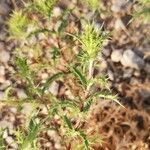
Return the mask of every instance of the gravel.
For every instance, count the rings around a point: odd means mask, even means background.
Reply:
[[[0,76],[4,76],[5,74],[5,67],[4,66],[0,66]]]
[[[126,1],[124,0],[113,0],[113,5],[112,3],[111,10],[116,13],[117,13],[121,12],[124,7],[126,3]]]
[[[9,14],[10,10],[10,7],[5,3],[1,1],[0,4],[0,15],[4,15],[4,16]]]
[[[50,86],[49,88],[49,92],[56,96],[58,94],[59,84],[58,83],[54,81]]]
[[[120,62],[122,58],[122,51],[120,50],[114,50],[111,55],[111,60],[114,62]]]
[[[19,99],[26,99],[27,97],[27,96],[24,90],[22,89],[17,89],[17,95]]]
[[[0,90],[0,100],[3,100],[5,95],[3,91],[2,93]]]
[[[0,52],[0,62],[5,63],[7,63],[9,61],[10,57],[10,53],[4,50],[3,50],[1,51]]]
[[[131,50],[129,49],[127,50],[125,50],[122,57],[121,62],[121,63],[123,66],[133,68],[139,70],[143,68],[145,64],[144,61],[144,60]]]

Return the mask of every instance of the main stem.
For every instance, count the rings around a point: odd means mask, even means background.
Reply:
[[[93,77],[93,73],[94,69],[93,68],[94,60],[92,58],[89,62],[89,66],[88,75],[88,79],[91,79]]]
[[[94,59],[90,59],[92,60],[89,60],[89,64],[88,73],[88,80],[92,79],[93,78],[93,74],[94,68],[93,69]],[[85,95],[85,99],[88,95],[90,90],[90,88],[92,84],[91,82],[87,87],[86,90]]]

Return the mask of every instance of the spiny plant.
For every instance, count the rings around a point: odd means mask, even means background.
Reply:
[[[57,0],[34,0],[32,4],[36,11],[40,13],[46,17],[50,18],[48,17],[50,17],[52,13],[53,7],[55,4]]]
[[[82,2],[86,3],[90,8],[94,11],[98,9],[100,4],[100,0],[83,0]]]
[[[98,54],[102,49],[104,41],[108,39],[108,33],[102,30],[102,28],[97,28],[94,23],[89,23],[83,24],[82,32],[77,35],[71,33],[65,32],[65,27],[68,25],[63,26],[63,30],[54,32],[47,28],[42,29],[38,28],[38,30],[34,32],[28,33],[27,40],[24,45],[18,48],[17,52],[14,52],[14,65],[16,65],[16,73],[11,77],[15,80],[22,80],[23,85],[27,96],[25,99],[18,99],[10,95],[8,103],[21,105],[24,103],[36,104],[36,108],[32,113],[35,115],[31,118],[27,127],[18,129],[15,135],[19,149],[23,150],[32,149],[40,149],[37,145],[41,131],[54,130],[61,136],[62,149],[83,149],[90,150],[97,143],[101,142],[101,138],[98,133],[93,134],[87,133],[87,128],[84,128],[84,124],[88,124],[87,119],[88,113],[93,105],[97,103],[101,99],[113,100],[121,105],[117,99],[117,95],[113,95],[110,90],[107,77],[100,74],[94,74],[94,71],[99,64]],[[31,43],[28,43],[28,39],[42,32],[49,39],[47,32],[53,34],[59,38],[58,45],[56,48],[52,47],[50,52],[51,52],[53,61],[48,61],[48,62],[43,61],[40,54],[39,59],[35,59],[37,66],[29,64],[27,56],[23,51],[18,52],[18,50]],[[45,15],[50,17],[51,15],[55,0],[51,0],[45,1],[46,0],[39,1],[35,0],[25,5],[26,19],[30,21],[27,14],[33,12],[34,13],[35,8],[42,14],[45,20]],[[60,40],[65,40],[65,36],[70,42],[74,43],[74,39],[79,42],[78,52],[75,56],[66,61],[62,52],[63,47],[61,47]],[[29,25],[27,21],[21,21],[19,28],[19,37],[18,34],[18,25],[15,20],[22,20],[21,16],[15,18],[16,14],[22,11],[16,11],[11,17],[8,25],[11,32],[12,27],[17,30],[17,35],[14,31],[9,33],[15,35],[16,39],[21,42],[21,35],[26,34],[23,29],[25,27]],[[61,82],[64,88],[68,89],[69,93],[63,92],[64,96],[61,96],[48,92],[49,86],[55,82]],[[50,69],[51,73],[44,83],[40,81],[37,75],[41,71],[45,69],[44,64],[47,63],[46,69]],[[57,68],[57,63],[52,63],[58,59],[65,61],[65,69],[61,70]],[[40,117],[40,108],[41,106],[45,108],[47,113],[44,117]],[[93,1],[92,7],[94,7],[98,1]],[[30,6],[31,3],[36,4],[34,8]],[[49,128],[44,124],[49,123]],[[57,125],[56,125],[52,122],[57,122]],[[9,101],[12,97],[12,102]],[[4,101],[6,104],[7,100]],[[38,27],[38,23],[36,22]]]
[[[8,22],[9,30],[10,34],[12,34],[12,36],[19,39],[22,38],[26,37],[26,29],[29,24],[29,21],[27,15],[26,17],[26,13],[25,15],[22,10],[18,10],[20,11],[13,11],[13,13],[12,13],[10,18]]]

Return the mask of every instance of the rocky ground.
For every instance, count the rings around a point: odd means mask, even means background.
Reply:
[[[133,5],[130,1],[128,2],[121,0],[104,0],[102,8],[106,12],[101,19],[97,15],[96,24],[97,26],[101,26],[102,22],[104,22],[104,28],[112,32],[111,39],[106,44],[102,52],[103,63],[99,69],[101,71],[108,74],[113,91],[119,94],[120,100],[125,107],[125,109],[113,103],[105,101],[101,101],[92,109],[94,110],[89,118],[91,129],[96,127],[104,139],[104,143],[102,147],[95,146],[95,149],[102,150],[150,150],[150,81],[150,47],[148,39],[150,27],[148,24],[143,24],[141,20],[136,20],[129,24],[128,23],[131,18],[131,13],[133,10]],[[15,41],[10,40],[7,30],[7,26],[5,23],[11,12],[16,6],[13,0],[1,0],[0,3],[0,101],[4,99],[5,95],[5,91],[7,87],[14,84],[13,80],[11,79],[11,75],[15,70],[12,64],[12,54],[16,44]],[[25,105],[20,114],[17,109],[18,108],[5,105],[0,103],[0,127],[6,127],[7,129],[4,133],[4,137],[7,147],[6,149],[12,150],[13,149],[17,149],[17,145],[14,143],[13,128],[15,128],[24,122],[25,114],[31,110],[30,105]],[[76,7],[74,12],[74,17],[70,17],[70,23],[68,28],[72,28],[76,29],[78,24],[74,22],[81,17],[80,16],[91,19],[93,14],[85,7],[78,4],[76,0],[72,0],[72,2],[64,1],[57,5],[54,10],[54,16],[59,16],[65,7]],[[59,136],[54,133],[44,133],[40,136],[46,137],[44,141],[40,141],[42,144],[41,149],[61,149],[61,146],[59,142]],[[16,86],[16,96],[20,98],[27,96],[22,88]],[[54,83],[49,91],[56,95],[58,94],[58,83]],[[40,37],[31,40],[34,42],[42,41],[45,37],[41,34]],[[48,72],[42,72],[40,76],[43,81],[48,76]],[[17,80],[15,84],[21,84]],[[57,29],[58,24],[53,27]],[[45,54],[47,58],[50,56]],[[53,39],[50,40],[53,44]]]

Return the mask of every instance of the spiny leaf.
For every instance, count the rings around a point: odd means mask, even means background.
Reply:
[[[52,13],[53,8],[55,4],[57,1],[58,0],[34,0],[34,2],[33,3],[36,10],[37,11],[46,17],[50,18]]]
[[[31,118],[29,125],[28,131],[28,135],[24,137],[23,143],[21,143],[20,148],[21,150],[25,150],[29,148],[31,148],[32,145],[34,141],[37,137],[37,135],[39,132],[41,126],[42,125],[37,123],[32,119]]]
[[[29,21],[27,17],[23,12],[24,11],[21,10],[17,11],[13,11],[13,13],[12,13],[10,18],[7,24],[8,24],[9,30],[10,33],[16,38],[21,38],[25,36],[26,34],[25,30],[27,27],[29,23]]]
[[[87,79],[86,78],[77,68],[73,67],[72,66],[72,70],[73,72],[80,81],[85,88],[87,85]]]
[[[67,125],[69,129],[73,129],[73,127],[70,119],[65,115],[63,118],[64,118],[64,121]]]
[[[90,100],[86,101],[82,111],[85,112],[87,112],[90,108],[93,102],[93,99],[88,99]]]
[[[86,150],[87,150],[91,149],[89,147],[89,142],[85,133],[81,131],[79,131],[80,133],[80,135],[83,139],[85,147]]]
[[[27,59],[25,58],[18,58],[20,57],[16,58],[16,66],[17,64],[19,74],[25,78],[30,75],[29,67],[28,67],[27,63]]]
[[[111,95],[113,94],[109,92],[111,91],[103,91],[96,93],[96,96],[99,96],[97,97],[102,98],[114,101],[124,108],[126,108],[116,99],[118,99],[117,95]]]

